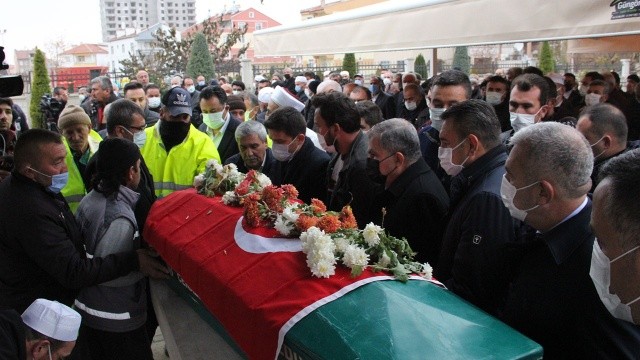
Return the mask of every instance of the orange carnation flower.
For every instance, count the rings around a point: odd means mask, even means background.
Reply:
[[[317,217],[300,214],[297,221],[296,222],[296,227],[302,232],[307,230],[311,227],[316,226],[318,219]]]
[[[337,231],[341,226],[341,222],[336,215],[330,215],[326,215],[321,217],[318,221],[316,225],[319,229],[323,230],[326,233],[333,233]]]
[[[357,222],[353,214],[351,207],[347,205],[348,206],[344,206],[341,212],[339,219],[341,221],[342,225],[341,227],[345,229],[355,229],[359,226],[357,226]]]
[[[317,214],[326,212],[326,206],[322,201],[318,199],[312,198],[311,201],[311,206],[313,213]]]

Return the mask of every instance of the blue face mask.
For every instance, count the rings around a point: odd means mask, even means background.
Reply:
[[[43,176],[51,178],[51,185],[48,186],[47,189],[54,193],[60,193],[61,191],[66,185],[68,183],[69,175],[68,171],[60,174],[52,175],[47,175],[32,168],[30,169]]]
[[[301,91],[301,86],[297,85],[295,87],[295,92],[298,93]]]
[[[373,85],[373,84],[369,86],[369,90],[370,90],[372,94],[377,94],[379,91],[379,86],[377,85]]]

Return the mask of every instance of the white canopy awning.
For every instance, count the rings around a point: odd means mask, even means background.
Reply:
[[[256,56],[287,56],[390,51],[535,41],[584,38],[640,34],[640,17],[616,18],[620,15],[617,2],[624,4],[622,9],[629,12],[625,16],[633,15],[640,10],[637,0],[391,0],[386,2],[345,12],[308,20],[294,25],[285,25],[254,32],[253,44]]]

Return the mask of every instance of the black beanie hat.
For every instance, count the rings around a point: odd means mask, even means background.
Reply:
[[[140,150],[133,142],[120,138],[109,138],[101,141],[97,155],[97,162],[96,166],[98,175],[103,178],[107,178],[114,175],[119,177],[123,174],[141,158]]]

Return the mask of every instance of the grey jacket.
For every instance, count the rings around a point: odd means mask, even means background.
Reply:
[[[140,194],[124,186],[120,186],[119,191],[111,196],[106,197],[94,189],[82,200],[76,214],[76,219],[86,242],[85,246],[88,257],[102,257],[110,254],[140,249],[140,243],[137,226],[133,210]],[[132,272],[124,276],[111,281],[83,289],[75,302],[75,306],[83,318],[83,324],[92,328],[104,331],[119,332],[133,331],[146,323],[146,280],[140,272]]]

